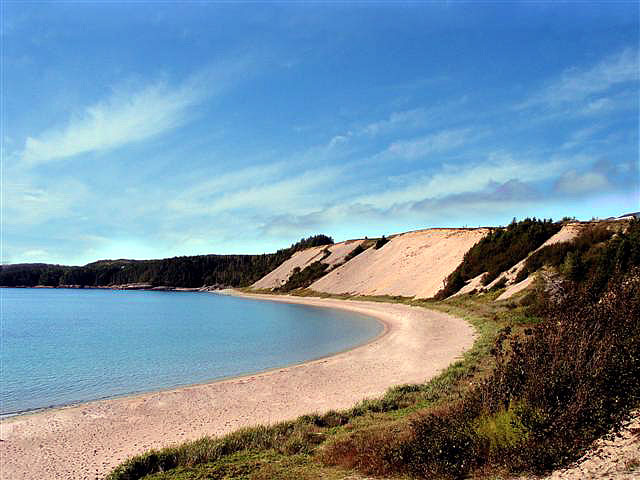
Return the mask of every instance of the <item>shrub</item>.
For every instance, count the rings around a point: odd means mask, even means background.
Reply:
[[[435,409],[425,415],[414,420],[412,424],[413,439],[404,446],[403,459],[406,463],[406,468],[409,473],[423,478],[461,478],[479,463],[479,455],[482,449],[479,435],[473,429],[472,418],[475,412],[469,409],[468,401]]]
[[[308,287],[310,285],[316,280],[322,277],[326,272],[327,264],[323,263],[320,261],[316,261],[307,266],[301,271],[299,267],[295,267],[291,275],[285,284],[278,288],[277,291],[282,292],[288,292],[295,289]]]
[[[379,249],[389,242],[389,239],[384,236],[383,237],[379,239],[375,242],[374,249]]]
[[[365,247],[364,249],[360,243],[359,245],[354,248],[351,252],[345,256],[344,260],[345,264],[347,262],[361,253],[365,251]]]

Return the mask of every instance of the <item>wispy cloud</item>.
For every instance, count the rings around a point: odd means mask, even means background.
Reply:
[[[391,144],[388,148],[385,153],[389,154],[409,160],[418,159],[434,153],[440,153],[457,148],[469,142],[472,136],[472,130],[468,128],[462,129],[454,129],[442,131],[415,139],[406,141],[398,141]]]
[[[373,122],[366,125],[360,130],[363,134],[374,136],[379,134],[388,132],[400,127],[412,127],[425,126],[427,114],[427,112],[423,107],[409,110],[397,112],[393,112],[385,119]]]
[[[395,188],[390,188],[380,194],[364,196],[358,199],[358,203],[369,204],[378,208],[387,208],[403,203],[418,202],[428,198],[434,198],[484,190],[488,185],[516,180],[523,182],[533,182],[557,177],[570,165],[582,165],[592,160],[589,156],[577,155],[569,157],[556,156],[544,162],[533,159],[523,160],[516,160],[511,154],[503,152],[496,152],[488,155],[485,161],[472,164],[466,164],[462,170],[459,165],[445,163],[439,171],[432,173],[418,173],[405,177],[406,183]]]
[[[179,214],[215,214],[245,209],[257,209],[262,212],[303,212],[331,194],[327,192],[326,187],[336,182],[342,171],[342,167],[327,167],[306,170],[292,175],[287,170],[287,165],[282,162],[267,166],[253,166],[234,172],[222,175],[218,178],[200,183],[186,190],[168,203],[169,208]]]
[[[143,140],[176,127],[184,123],[187,109],[199,100],[202,94],[187,88],[180,88],[173,90],[164,83],[158,83],[133,93],[117,92],[108,100],[87,107],[83,113],[78,115],[61,128],[56,127],[36,137],[27,137],[22,157],[27,164],[34,165],[95,151],[109,150],[126,144]]]
[[[25,176],[16,174],[3,184],[4,216],[4,225],[14,227],[36,225],[49,221],[69,217],[72,213],[74,208],[85,203],[90,194],[86,186],[77,180],[69,179],[60,179],[56,182],[49,183]]]
[[[180,84],[174,85],[165,80],[155,81],[142,86],[117,86],[110,97],[88,106],[75,114],[63,125],[54,126],[38,135],[27,137],[21,156],[23,162],[30,166],[63,159],[86,153],[105,151],[147,139],[180,126],[190,120],[193,107],[223,89],[227,84],[229,78],[243,68],[244,62],[238,62],[204,70],[192,76]]]
[[[552,107],[558,107],[569,103],[583,101],[594,95],[601,94],[618,85],[639,81],[639,51],[635,48],[629,48],[610,56],[609,56],[590,68],[584,69],[571,68],[565,71],[561,76],[533,95],[527,100],[519,105],[518,108],[524,108],[542,105]],[[595,98],[593,101],[598,102]]]

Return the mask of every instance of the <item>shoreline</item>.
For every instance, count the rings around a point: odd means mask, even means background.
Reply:
[[[367,341],[335,352],[311,358],[302,362],[286,364],[261,370],[216,378],[207,381],[181,384],[172,386],[113,395],[82,401],[74,401],[69,403],[53,405],[0,414],[0,423],[14,418],[83,406],[106,401],[139,397],[150,394],[167,392],[194,387],[204,386],[251,377],[258,375],[267,374],[274,371],[313,363],[358,349],[376,341],[386,335],[389,331],[389,324],[380,318],[370,315],[365,315],[382,326],[382,331]],[[256,300],[275,301],[282,303],[302,304],[304,303],[295,301],[295,297],[287,295],[281,295],[279,300],[278,295],[254,294],[247,294],[231,289],[209,290],[200,290],[195,291],[187,290],[178,290],[177,293],[211,293],[219,295],[227,295]],[[304,305],[313,308],[324,308],[350,310],[346,308],[329,307],[314,305]],[[18,288],[41,288],[39,287],[14,287]],[[54,288],[67,288],[65,287],[50,287]],[[291,301],[286,300],[291,297]]]
[[[464,320],[442,313],[405,305],[317,298],[246,294],[235,291],[217,291],[218,294],[229,294],[252,299],[304,304],[311,306],[355,311],[372,317],[383,324],[383,332],[368,342],[338,353],[297,364],[215,381],[40,410],[0,419],[0,457],[2,461],[1,479],[58,478],[62,479],[101,478],[124,459],[136,454],[208,435],[221,435],[242,427],[291,419],[303,414],[350,407],[362,399],[378,396],[393,385],[424,382],[446,367],[474,343],[474,330]]]

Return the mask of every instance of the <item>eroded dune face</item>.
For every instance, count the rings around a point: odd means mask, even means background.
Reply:
[[[256,289],[271,289],[279,287],[286,282],[296,267],[301,269],[318,260],[329,265],[328,273],[310,286],[311,290],[333,294],[402,296],[420,298],[431,298],[442,288],[447,277],[458,267],[467,251],[489,232],[489,228],[465,229],[435,228],[395,235],[380,249],[370,248],[342,265],[346,256],[364,241],[354,240],[338,243],[328,247],[331,255],[323,259],[326,246],[314,247],[298,252],[276,269],[251,286]],[[474,279],[457,294],[463,294],[475,289],[489,289],[504,277],[510,287],[499,299],[508,298],[531,284],[530,278],[514,286],[514,280],[524,265],[526,258],[501,274],[485,288],[481,283],[482,274]],[[548,245],[572,240],[585,228],[585,224],[574,223],[563,226],[561,230],[546,241],[538,250]]]
[[[509,288],[498,298],[501,300],[509,298],[530,285],[532,279],[524,279],[517,288],[514,283],[517,276],[524,267],[526,261],[529,256],[547,246],[559,243],[571,241],[581,233],[587,225],[586,224],[572,223],[563,226],[560,230],[546,241],[538,248],[530,252],[528,256],[516,264],[508,270],[500,274],[499,276],[486,286],[486,289],[490,289],[504,278],[509,286],[514,286],[515,288]]]
[[[489,231],[486,227],[476,229],[429,229],[397,235],[380,249],[370,248],[313,283],[310,288],[316,291],[336,294],[381,295],[393,295],[422,298],[432,298],[443,286],[444,280],[461,262],[465,253]]]
[[[328,248],[330,255],[321,261],[331,266],[342,262],[346,256],[355,248],[362,243],[362,240],[349,240],[349,241],[337,243],[329,246],[324,246],[312,247],[295,253],[290,259],[286,261],[277,268],[253,284],[250,288],[259,289],[272,289],[277,288],[286,283],[293,271],[297,267],[303,269],[313,262],[321,260],[324,255],[324,250]]]

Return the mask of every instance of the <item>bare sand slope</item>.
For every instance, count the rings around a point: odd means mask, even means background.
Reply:
[[[310,288],[316,291],[337,294],[344,293],[366,295],[393,295],[423,298],[433,297],[443,286],[444,279],[460,264],[465,253],[487,233],[489,229],[479,228],[477,229],[430,229],[406,233],[395,236],[380,249],[370,248],[312,284]]]
[[[508,286],[496,299],[496,301],[499,301],[508,299],[527,288],[533,283],[535,275],[531,275],[519,282]]]
[[[636,480],[640,478],[640,410],[633,411],[630,421],[625,424],[619,433],[612,438],[608,437],[601,438],[594,443],[591,449],[577,461],[565,468],[559,469],[544,477],[544,480],[592,480],[596,479],[607,480],[613,479]],[[516,480],[540,480],[540,477],[520,476]]]
[[[452,296],[453,297],[469,293],[475,290],[482,290],[485,288],[482,284],[482,279],[487,272],[484,272],[470,280],[467,284]]]
[[[6,419],[0,422],[0,478],[8,480],[59,479],[72,480],[101,478],[125,458],[148,450],[207,435],[220,435],[245,426],[289,419],[305,413],[350,407],[363,398],[379,395],[395,384],[423,382],[447,366],[473,343],[473,330],[465,321],[445,314],[404,305],[319,299],[264,296],[259,298],[350,310],[374,316],[385,324],[385,333],[370,343],[340,354],[303,364],[219,382],[90,403]]]
[[[251,287],[257,289],[271,289],[279,287],[285,283],[291,275],[293,271],[296,267],[302,269],[309,264],[321,258],[323,247],[312,247],[295,253],[278,267],[253,284]]]
[[[346,256],[362,242],[362,240],[349,240],[349,241],[337,243],[329,246],[323,246],[313,247],[297,252],[289,259],[277,268],[253,284],[251,287],[257,289],[273,289],[281,286],[287,281],[296,267],[303,269],[310,264],[321,259],[323,255],[323,251],[328,248],[330,255],[322,261],[330,265],[334,265],[343,261]]]
[[[640,478],[640,411],[637,410],[633,412],[631,420],[623,427],[619,435],[612,438],[602,438],[596,441],[591,450],[574,464],[565,469],[555,471],[546,479],[551,480],[564,479],[568,480],[597,479],[619,479],[636,480]]]
[[[577,223],[572,223],[565,225],[555,234],[546,241],[539,247],[533,251],[525,258],[509,269],[508,271],[504,272],[486,286],[486,289],[490,289],[505,277],[508,285],[513,285],[518,274],[523,269],[527,258],[536,252],[547,246],[563,242],[567,242],[573,240],[588,225]],[[510,295],[504,296],[505,291],[498,299],[501,300],[508,298],[523,289],[512,289]]]
[[[344,261],[345,257],[355,249],[359,245],[364,241],[359,239],[357,240],[351,240],[343,242],[337,243],[329,247],[329,251],[332,253],[325,259],[321,261],[331,266],[336,265]]]

